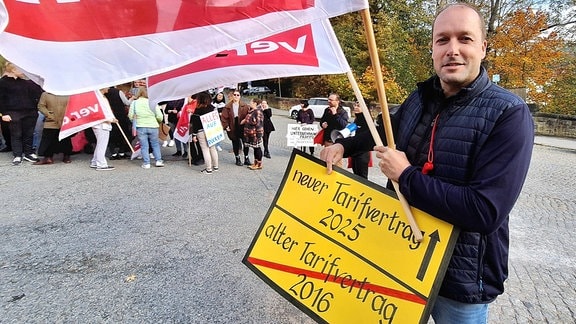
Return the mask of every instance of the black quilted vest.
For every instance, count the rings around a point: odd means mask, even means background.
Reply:
[[[483,68],[480,76],[467,88],[449,99],[445,99],[439,93],[438,77],[433,77],[420,84],[418,90],[411,94],[393,118],[397,149],[405,152],[412,165],[422,167],[427,158],[433,119],[440,112],[434,146],[434,165],[433,176],[453,184],[460,185],[468,182],[475,167],[476,156],[484,144],[498,119],[507,108],[522,104],[521,99],[509,93],[490,82]],[[440,292],[442,296],[465,303],[486,303],[491,301],[504,291],[503,283],[508,274],[507,258],[508,250],[508,220],[497,231],[488,235],[477,233],[461,231]]]

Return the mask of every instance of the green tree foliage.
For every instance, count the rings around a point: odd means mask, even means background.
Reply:
[[[485,64],[490,75],[501,74],[500,85],[509,88],[528,88],[528,101],[537,103],[541,110],[562,113],[573,113],[575,88],[575,55],[566,55],[574,46],[568,46],[566,41],[574,41],[574,31],[576,27],[576,0],[472,0],[468,2],[479,8],[485,18],[488,31],[488,46]],[[369,0],[370,9],[388,102],[401,102],[415,87],[417,82],[424,80],[433,74],[430,50],[431,27],[435,15],[440,8],[454,1],[442,0],[433,1],[421,0],[397,1]],[[351,13],[330,19],[334,29],[363,95],[369,101],[377,101],[376,87],[360,13]],[[325,96],[332,92],[339,92],[344,100],[354,100],[354,94],[345,75],[289,78],[282,83],[291,85],[292,95],[298,97]],[[540,8],[532,11],[526,8]]]
[[[382,75],[384,80],[384,84],[386,92],[387,101],[393,103],[400,103],[408,96],[408,92],[399,85],[391,74],[387,69],[386,66],[382,66]],[[378,96],[377,91],[374,85],[376,84],[374,71],[371,66],[369,66],[358,81],[360,89],[366,100],[377,102],[378,100]]]
[[[428,24],[418,20],[424,17],[428,17],[424,14],[414,15],[415,12],[421,12],[416,7],[412,8],[406,5],[402,5],[393,10],[376,1],[371,1],[371,14],[388,102],[402,102],[409,92],[414,89],[417,82],[427,78],[430,74],[431,64],[429,50],[429,30],[423,27]],[[362,18],[358,12],[332,18],[331,22],[341,46],[363,95],[368,102],[378,101],[376,87]],[[354,93],[345,74],[333,76],[317,76],[290,78],[288,82],[292,84],[293,95],[297,97],[324,96],[331,92],[338,92],[344,100],[354,100]],[[387,13],[388,8],[393,14]]]
[[[556,81],[545,89],[545,91],[552,94],[551,97],[550,104],[542,108],[541,111],[568,115],[576,115],[576,55],[572,53],[563,58],[555,69],[555,74],[554,78]]]

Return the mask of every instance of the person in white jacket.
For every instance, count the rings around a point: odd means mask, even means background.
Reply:
[[[109,165],[105,155],[109,141],[110,135],[112,128],[112,123],[117,121],[114,119],[110,119],[92,127],[92,129],[96,138],[96,144],[90,166],[98,171],[108,171],[116,169],[113,166]],[[100,90],[101,94],[106,94],[109,88],[105,88]]]

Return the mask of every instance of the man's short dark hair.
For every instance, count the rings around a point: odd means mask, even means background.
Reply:
[[[469,3],[461,2],[457,2],[455,3],[449,4],[441,8],[437,13],[433,22],[432,27],[432,36],[434,32],[434,30],[433,30],[436,19],[441,13],[450,8],[458,6],[465,7],[469,8],[475,11],[479,18],[480,19],[481,29],[483,40],[487,40],[487,31],[485,22],[484,18],[479,9],[475,6]]]

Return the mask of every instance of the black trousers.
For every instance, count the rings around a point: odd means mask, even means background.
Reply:
[[[58,129],[50,129],[44,128],[42,133],[42,137],[40,143],[38,151],[38,155],[43,156],[47,158],[52,158],[54,154],[62,152],[65,155],[70,156],[72,153],[72,145],[70,136],[59,141],[58,138],[60,130]]]
[[[0,125],[2,133],[2,135],[4,138],[6,146],[11,150],[11,139],[9,127],[9,122],[1,121]]]
[[[118,126],[122,127],[122,130],[130,142],[133,140],[132,131],[132,123],[128,118],[123,120],[119,120],[118,123],[113,123],[108,145],[111,153],[126,153],[131,151],[127,141],[122,134]]]
[[[263,143],[264,153],[269,153],[269,139],[271,132],[264,132],[263,137]]]
[[[360,154],[351,157],[352,163],[352,167],[353,173],[357,175],[367,179],[368,177],[368,165],[370,160],[370,156],[371,152],[365,152]]]
[[[202,151],[200,145],[198,141],[196,142],[192,141],[191,143],[190,141],[190,152],[189,152],[191,159],[192,162],[203,160],[203,156]]]
[[[36,114],[32,116],[26,116],[18,119],[14,119],[9,123],[9,127],[11,139],[11,144],[14,157],[20,157],[24,154],[34,154],[33,143],[34,131],[38,117]]]
[[[243,147],[243,152],[245,156],[248,156],[249,150],[249,148],[243,144],[244,128],[242,124],[241,126],[238,120],[238,117],[235,117],[234,121],[235,125],[235,138],[231,138],[233,149],[234,154],[235,156],[239,156],[240,151]]]

